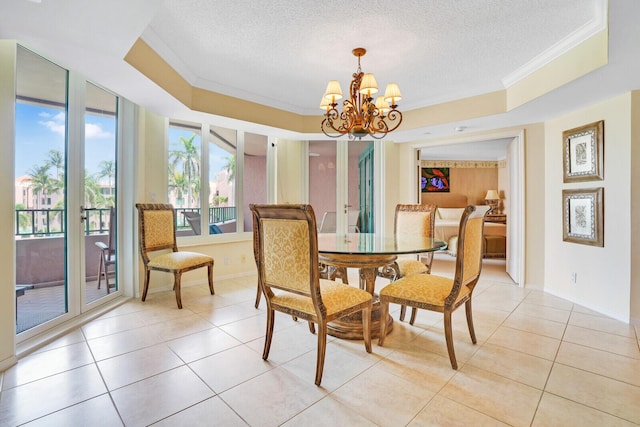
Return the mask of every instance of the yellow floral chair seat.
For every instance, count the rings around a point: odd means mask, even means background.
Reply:
[[[211,260],[211,257],[199,253],[186,251],[181,251],[177,252],[173,252],[157,256],[150,260],[148,265],[153,268],[160,269],[167,269],[171,270],[176,269],[181,269],[200,266],[200,265],[205,264]]]
[[[454,283],[453,279],[445,277],[433,275],[415,275],[405,277],[387,286],[380,291],[380,296],[387,296],[392,297],[396,300],[405,300],[410,303],[426,308],[427,306],[438,307],[444,307],[446,298],[450,295],[453,288]],[[461,300],[467,297],[471,290],[466,286],[462,286],[458,295],[457,299]]]
[[[365,303],[373,298],[371,295],[357,288],[327,279],[320,279],[320,291],[322,300],[327,312],[327,316],[332,316],[359,304]],[[306,296],[285,292],[274,291],[274,296],[271,301],[273,305],[306,313],[310,316],[315,316],[316,310],[312,298]]]

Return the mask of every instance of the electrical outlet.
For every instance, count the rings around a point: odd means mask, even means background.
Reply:
[[[225,257],[224,260],[224,265],[230,265],[231,263],[231,259],[229,257]]]
[[[577,282],[577,273],[575,272],[571,272],[570,276],[570,280],[572,284],[576,284]]]

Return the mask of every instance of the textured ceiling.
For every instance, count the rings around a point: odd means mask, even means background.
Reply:
[[[374,72],[382,91],[388,82],[397,82],[403,92],[402,109],[411,109],[450,100],[504,89],[503,79],[597,18],[599,0],[467,0],[445,1],[441,0],[351,1],[282,0],[257,2],[248,0],[228,1],[193,0],[189,1],[165,1],[141,36],[193,85],[302,114],[318,114],[318,106],[328,80],[339,79],[345,92],[358,62],[351,52],[354,47],[365,47],[368,52],[361,60],[363,72]]]
[[[361,64],[364,72],[374,72],[381,87],[394,80],[403,90],[402,111],[502,89],[584,39],[608,22],[609,64],[506,113],[395,131],[392,140],[423,146],[438,142],[438,138],[541,122],[640,87],[640,56],[637,42],[640,38],[640,0],[527,0],[315,1],[305,0],[293,1],[147,0],[0,0],[0,39],[15,39],[65,68],[70,69],[160,115],[184,120],[207,121],[218,126],[235,127],[257,134],[288,138],[321,139],[322,134],[304,135],[191,111],[123,59],[140,36],[192,85],[295,112],[320,116],[318,105],[328,79],[339,79],[345,91],[357,63],[350,51],[357,46],[369,49]],[[454,130],[461,125],[466,130],[460,134]]]

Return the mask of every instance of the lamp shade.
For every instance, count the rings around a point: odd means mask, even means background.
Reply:
[[[398,86],[396,83],[389,83],[386,88],[384,98],[390,105],[394,105],[403,98]]]
[[[322,109],[326,111],[328,111],[331,107],[329,99],[325,96],[323,96],[321,100],[320,107]]]
[[[361,94],[365,95],[370,96],[378,92],[378,86],[374,76],[372,73],[366,73],[363,77],[359,89]]]
[[[328,83],[324,96],[326,98],[331,102],[335,102],[335,100],[340,100],[343,96],[342,90],[340,84],[337,80],[333,80]]]
[[[381,115],[385,115],[390,109],[389,105],[388,104],[384,99],[382,96],[380,96],[376,98],[376,100],[375,105]]]
[[[488,190],[485,197],[485,200],[499,200],[499,196],[497,190]]]

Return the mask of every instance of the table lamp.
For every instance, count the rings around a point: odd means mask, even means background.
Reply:
[[[497,190],[488,190],[485,197],[485,201],[490,207],[490,211],[489,209],[488,214],[494,214],[499,202],[499,196]]]

